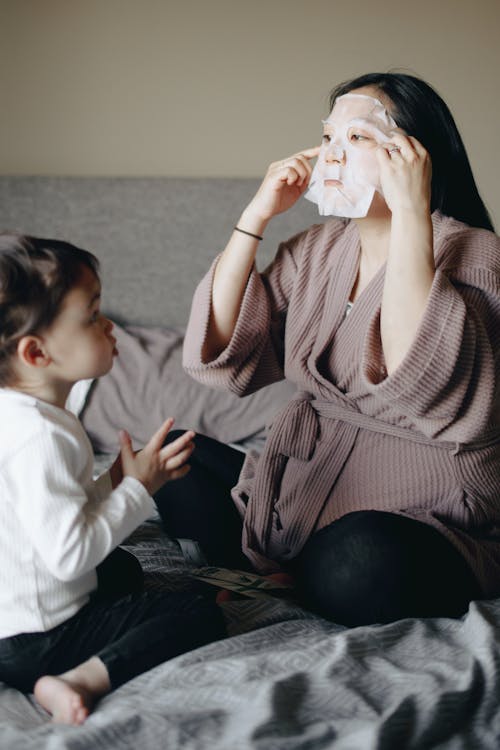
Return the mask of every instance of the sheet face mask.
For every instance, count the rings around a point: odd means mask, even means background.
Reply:
[[[375,150],[377,145],[387,141],[391,132],[398,126],[379,100],[366,95],[349,93],[338,98],[328,119],[324,121],[325,131],[319,155],[311,176],[309,188],[303,197],[317,204],[320,214],[351,218],[366,217],[376,190],[382,194],[380,182],[379,169]]]

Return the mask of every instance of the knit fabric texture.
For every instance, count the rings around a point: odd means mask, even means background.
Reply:
[[[263,454],[249,454],[232,495],[244,519],[243,549],[259,570],[273,570],[297,555],[310,534],[351,511],[371,509],[402,513],[438,528],[459,549],[473,569],[486,596],[500,593],[500,445],[499,350],[500,328],[500,240],[494,233],[469,227],[436,211],[433,220],[436,273],[425,312],[414,340],[401,365],[388,377],[380,337],[380,314],[385,268],[381,268],[356,300],[348,317],[344,314],[358,271],[360,244],[356,223],[336,220],[312,227],[281,245],[274,260],[263,273],[251,272],[236,327],[228,347],[212,362],[203,362],[202,353],[210,310],[212,281],[217,259],[196,290],[184,347],[184,366],[192,376],[206,383],[244,395],[285,376],[302,391],[273,422]]]

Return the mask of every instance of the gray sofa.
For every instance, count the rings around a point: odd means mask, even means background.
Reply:
[[[44,178],[2,177],[0,181],[0,230],[18,230],[36,235],[64,239],[94,252],[102,261],[104,304],[108,312],[119,320],[143,325],[185,326],[195,286],[227,239],[242,210],[255,191],[258,181],[252,179],[130,178]],[[281,215],[269,226],[259,254],[259,265],[267,263],[272,257],[279,242],[319,219],[315,206],[304,199],[293,211]]]
[[[236,599],[223,605],[231,637],[170,661],[133,680],[102,700],[83,727],[55,726],[31,698],[0,684],[0,747],[8,750],[146,748],[295,750],[305,748],[367,749],[372,748],[498,748],[500,741],[500,684],[499,655],[500,601],[476,602],[461,620],[408,620],[388,625],[347,630],[316,617],[287,599]],[[122,323],[183,330],[195,285],[224,241],[257,184],[256,180],[212,179],[121,179],[0,177],[0,228],[62,238],[94,251],[102,261],[105,309]],[[125,544],[141,558],[149,587],[171,590],[195,586],[191,568],[154,518],[139,528]],[[272,256],[279,240],[318,220],[314,207],[303,200],[294,210],[282,216],[266,231],[259,264],[264,265]]]

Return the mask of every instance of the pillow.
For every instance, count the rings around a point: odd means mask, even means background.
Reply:
[[[285,380],[271,385],[251,395],[240,397],[225,391],[211,389],[190,378],[182,369],[182,352],[183,334],[177,330],[166,328],[115,325],[113,332],[117,339],[118,356],[110,373],[93,382],[85,381],[75,386],[68,404],[77,411],[97,453],[118,453],[118,431],[123,428],[128,431],[136,448],[143,446],[166,418],[172,415],[175,419],[175,428],[191,429],[237,447],[261,449],[265,439],[266,426],[296,392],[296,387]]]

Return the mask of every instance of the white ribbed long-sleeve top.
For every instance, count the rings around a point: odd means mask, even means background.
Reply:
[[[96,480],[92,478],[93,456],[90,443],[79,420],[70,412],[14,390],[0,388],[0,638],[26,632],[46,631],[65,621],[86,604],[97,583],[95,567],[141,523],[154,512],[153,500],[140,482],[128,476],[113,491],[108,471]]]

